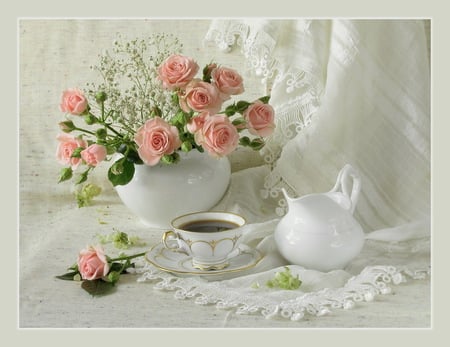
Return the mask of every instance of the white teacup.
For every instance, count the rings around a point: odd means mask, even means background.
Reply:
[[[229,265],[228,260],[235,255],[237,249],[240,243],[246,222],[244,218],[234,213],[209,211],[205,212],[197,212],[177,217],[171,223],[173,230],[165,232],[162,237],[162,241],[166,248],[176,251],[180,251],[185,253],[192,257],[192,265],[196,268],[203,270],[216,270],[225,268]]]

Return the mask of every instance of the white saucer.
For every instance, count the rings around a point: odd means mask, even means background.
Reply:
[[[218,270],[203,270],[192,267],[192,258],[186,254],[170,250],[164,247],[164,245],[160,243],[153,247],[145,256],[146,260],[153,265],[161,270],[176,274],[215,275],[219,275],[241,271],[254,267],[257,264],[262,260],[263,256],[258,250],[249,247],[243,244],[239,245],[239,254],[229,259],[229,264],[226,268]]]

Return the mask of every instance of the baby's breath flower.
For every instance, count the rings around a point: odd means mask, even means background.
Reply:
[[[163,33],[153,35],[145,39],[135,39],[127,42],[120,36],[114,41],[112,50],[101,55],[99,65],[92,66],[92,69],[100,73],[103,81],[98,84],[90,82],[87,86],[87,92],[97,101],[101,100],[110,109],[116,110],[111,118],[127,127],[136,130],[152,115],[152,111],[156,108],[160,110],[162,115],[168,117],[177,110],[176,105],[170,102],[171,93],[160,86],[160,82],[157,77],[157,68],[168,55],[181,52],[182,46],[178,39],[172,35]]]

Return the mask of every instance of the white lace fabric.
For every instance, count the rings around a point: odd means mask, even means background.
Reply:
[[[152,281],[157,289],[173,291],[178,299],[190,298],[199,304],[212,304],[244,314],[260,314],[266,317],[278,316],[297,321],[308,315],[320,316],[336,309],[349,309],[361,301],[372,301],[377,295],[390,294],[391,286],[410,280],[428,279],[431,273],[430,176],[430,73],[424,22],[415,20],[291,20],[241,19],[213,21],[205,38],[207,42],[224,51],[241,48],[248,69],[259,76],[271,95],[271,104],[275,107],[277,127],[262,153],[267,165],[235,172],[228,192],[216,208],[240,213],[249,220],[248,244],[261,250],[266,257],[255,268],[218,280],[209,281],[204,277],[178,277],[147,264],[140,270],[140,281]],[[338,171],[347,163],[352,164],[362,175],[362,191],[354,214],[366,233],[366,241],[362,253],[344,269],[323,273],[287,263],[278,253],[272,236],[275,226],[288,207],[278,194],[282,187],[294,195],[325,192],[333,187]],[[265,283],[286,266],[303,281],[299,290],[281,290],[267,287]]]

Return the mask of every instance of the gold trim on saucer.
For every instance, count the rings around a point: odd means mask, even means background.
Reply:
[[[222,270],[229,266],[229,262],[224,262],[224,263],[212,265],[204,265],[196,263],[193,263],[192,266],[197,269],[204,271],[221,270]]]
[[[160,270],[174,274],[189,275],[196,275],[207,276],[227,274],[239,272],[252,268],[259,264],[265,255],[255,249],[246,250],[248,249],[240,250],[242,251],[238,255],[231,259],[229,259],[229,264],[225,269],[211,270],[207,270],[195,269],[191,270],[182,268],[182,263],[183,263],[193,258],[182,253],[171,253],[181,257],[174,266],[177,266],[177,269],[166,266],[155,261],[155,258],[162,258],[169,262],[174,261],[168,258],[164,255],[164,251],[171,252],[170,250],[166,249],[162,243],[160,243],[153,246],[145,255],[144,259]],[[251,263],[239,267],[233,268],[232,260],[245,254],[251,255],[253,259]],[[152,252],[156,252],[150,260],[149,256]]]

